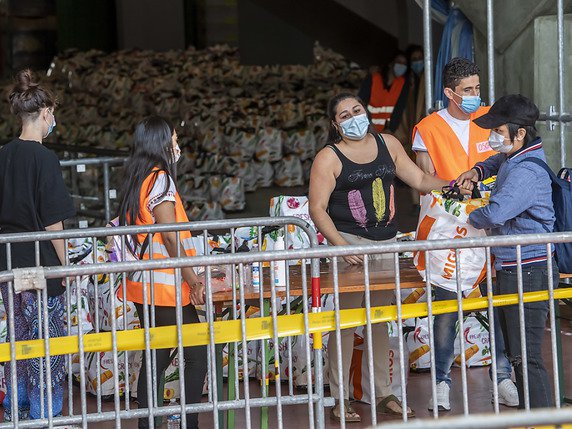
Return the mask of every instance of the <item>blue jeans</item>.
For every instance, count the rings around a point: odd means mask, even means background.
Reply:
[[[454,343],[456,335],[456,323],[458,319],[458,313],[454,312],[434,316],[435,348],[436,370],[436,379],[437,383],[444,381],[450,386],[451,385],[450,370],[455,358],[454,353]],[[495,340],[497,367],[497,383],[511,378],[512,368],[505,352],[505,346],[499,318],[496,311],[494,314]],[[457,300],[457,294],[439,287],[435,287],[435,301],[453,300]],[[490,369],[488,374],[491,375]]]
[[[553,406],[553,398],[549,378],[542,358],[543,342],[549,306],[548,301],[524,303],[524,319],[527,354],[530,408],[541,408]],[[508,356],[515,370],[516,382],[520,400],[519,408],[524,408],[524,394],[519,311],[517,305],[499,307],[501,326],[506,340]],[[552,275],[555,288],[558,284],[559,274],[555,260],[553,262],[553,271],[549,274],[546,266],[537,266],[523,267],[522,272],[523,292],[547,291],[548,276]],[[512,294],[517,292],[517,270],[505,270],[498,271],[495,292],[495,294]]]

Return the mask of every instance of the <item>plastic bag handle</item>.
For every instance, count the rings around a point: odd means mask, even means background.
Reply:
[[[458,184],[454,183],[453,186],[444,186],[442,189],[442,195],[445,200],[453,199],[460,201],[463,201],[464,197],[461,193]]]

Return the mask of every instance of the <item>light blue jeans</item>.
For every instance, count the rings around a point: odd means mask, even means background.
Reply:
[[[436,379],[437,383],[444,381],[450,386],[451,385],[450,370],[455,358],[454,351],[454,345],[456,334],[456,323],[458,319],[458,312],[434,315],[435,348],[436,370]],[[506,355],[506,348],[497,311],[495,309],[494,314],[495,344],[495,352],[497,363],[497,383],[511,378],[512,370],[512,366]],[[453,300],[457,300],[457,294],[439,287],[435,287],[435,301]],[[489,375],[492,380],[492,370],[489,368]]]

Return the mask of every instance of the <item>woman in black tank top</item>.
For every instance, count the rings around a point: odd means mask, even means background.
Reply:
[[[351,160],[334,144],[327,145],[336,153],[342,166],[340,173],[336,180],[336,185],[330,196],[328,204],[328,212],[337,230],[350,234],[376,241],[392,239],[396,235],[394,190],[395,166],[389,153],[382,136],[376,134],[374,138],[377,146],[377,155],[373,161],[368,163],[357,163]]]
[[[353,94],[345,93],[331,99],[328,106],[330,128],[327,145],[316,157],[313,164],[310,179],[309,206],[312,220],[331,245],[363,244],[394,239],[397,231],[396,222],[394,180],[396,176],[413,188],[423,193],[446,186],[447,182],[422,172],[406,153],[399,141],[394,136],[377,134],[371,123],[369,114],[363,102]],[[341,413],[345,413],[345,421],[360,421],[359,415],[353,410],[348,401],[349,379],[349,367],[353,351],[353,329],[342,330],[342,341],[339,347],[333,335],[328,342],[330,370],[330,387],[332,394],[338,401],[332,412],[332,417],[339,420]],[[378,411],[401,415],[401,402],[391,394],[388,368],[389,342],[386,323],[372,325],[376,395],[378,403]],[[363,293],[339,293],[339,309],[363,307]],[[371,306],[389,305],[394,295],[383,291],[371,292]],[[341,348],[344,391],[344,408],[340,406],[341,400],[339,391],[337,347]],[[363,257],[358,255],[343,257],[348,264],[363,264]],[[370,255],[373,259],[383,255]],[[408,413],[411,417],[414,413],[408,409]]]

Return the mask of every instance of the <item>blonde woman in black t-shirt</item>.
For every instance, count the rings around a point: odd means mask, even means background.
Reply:
[[[9,98],[12,113],[21,120],[22,130],[20,135],[0,149],[0,233],[5,234],[9,233],[62,230],[64,220],[75,215],[73,202],[64,183],[57,155],[42,145],[43,140],[51,133],[56,123],[54,113],[57,101],[51,92],[34,82],[30,70],[19,71]],[[46,371],[38,359],[17,360],[18,404],[11,404],[11,368],[9,364],[4,366],[7,389],[4,404],[4,421],[12,420],[13,412],[17,410],[19,420],[46,418],[48,413],[46,385],[40,385],[40,371]],[[13,295],[14,306],[5,310],[13,316],[16,341],[38,339],[38,326],[44,326],[44,321],[38,318],[38,304],[35,290]],[[53,338],[65,335],[64,315],[65,303],[60,279],[47,280],[49,337]],[[59,416],[62,411],[65,375],[65,356],[54,356],[50,358],[52,392],[52,416]],[[40,241],[40,265],[45,266],[61,265],[65,260],[64,240]],[[34,243],[20,243],[11,245],[11,268],[32,267],[36,265]],[[0,247],[0,270],[7,270],[6,246]],[[4,283],[0,287],[4,303],[8,303],[8,284]],[[41,414],[41,389],[44,397],[44,415]]]
[[[371,124],[370,116],[363,102],[353,94],[343,93],[331,99],[328,106],[330,125],[327,146],[317,154],[311,170],[309,199],[310,213],[315,224],[331,245],[365,244],[395,241],[396,231],[394,178],[398,177],[412,188],[424,193],[441,188],[449,183],[430,175],[424,174],[407,155],[400,142],[394,136],[376,133]],[[389,336],[386,322],[372,325],[374,362],[375,392],[379,413],[402,415],[402,405],[398,398],[392,395],[389,374]],[[354,329],[341,330],[341,343],[345,422],[357,422],[362,420],[349,403],[349,372],[353,349]],[[331,335],[328,344],[331,394],[338,401],[332,412],[332,418],[340,420],[341,414],[336,337]],[[364,293],[343,293],[339,295],[339,309],[364,307]],[[389,305],[393,296],[392,291],[377,291],[371,293],[371,306]],[[393,268],[393,255],[389,254],[371,255],[372,259],[385,259],[387,268]],[[344,257],[346,263],[356,265],[363,264],[363,257],[356,255]],[[408,409],[408,416],[414,416],[413,410]]]

